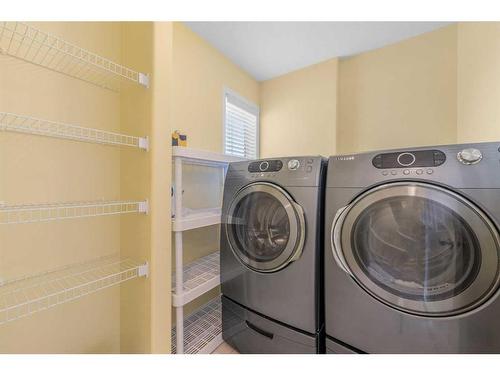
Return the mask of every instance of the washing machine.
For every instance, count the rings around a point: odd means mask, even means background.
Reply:
[[[226,176],[224,189],[221,231],[221,275],[223,339],[242,353],[316,353],[323,350],[323,337],[324,329],[322,299],[322,244],[323,235],[322,214],[322,203],[326,161],[320,157],[288,157],[231,163]]]
[[[500,353],[499,243],[500,199],[500,142],[415,148],[330,157],[329,161],[325,202],[325,303],[326,346],[329,353],[361,352],[368,353]]]

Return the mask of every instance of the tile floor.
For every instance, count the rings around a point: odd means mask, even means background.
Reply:
[[[222,343],[222,344],[215,349],[212,353],[213,354],[239,354],[239,352],[237,351],[228,344],[225,342]]]

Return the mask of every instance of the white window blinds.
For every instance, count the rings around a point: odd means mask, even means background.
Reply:
[[[224,153],[250,159],[256,159],[258,156],[259,143],[258,145],[259,108],[255,105],[247,101],[238,95],[232,92],[226,90],[224,94]]]

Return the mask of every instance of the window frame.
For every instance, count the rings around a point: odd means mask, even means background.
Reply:
[[[222,93],[222,153],[225,155],[237,156],[235,155],[226,153],[225,149],[226,141],[226,96],[232,96],[239,102],[238,105],[245,110],[250,113],[255,114],[257,119],[256,124],[256,152],[255,159],[259,159],[260,155],[260,107],[256,104],[250,101],[235,91],[225,86]]]

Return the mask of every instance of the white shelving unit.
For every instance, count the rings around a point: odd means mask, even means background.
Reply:
[[[116,146],[122,146],[139,148],[147,151],[149,147],[148,137],[139,137],[74,125],[51,121],[23,115],[5,112],[0,112],[0,130],[5,131],[42,136],[85,142]]]
[[[182,178],[183,165],[190,164],[217,167],[225,175],[229,163],[246,159],[205,151],[196,150],[180,147],[173,147],[174,173],[174,203],[175,207],[172,228],[175,234],[175,252],[176,258],[173,295],[173,305],[176,309],[176,327],[172,332],[173,352],[180,354],[187,353],[205,353],[210,352],[222,342],[221,332],[220,299],[213,301],[185,319],[184,320],[183,306],[220,284],[219,251],[200,258],[183,267],[183,231],[219,224],[221,220],[221,208],[217,207],[209,209],[193,210],[183,209],[182,194],[183,189]]]
[[[172,331],[172,353],[177,354],[210,354],[223,342],[222,335],[222,310],[221,301],[219,296],[203,306],[188,316],[184,321],[183,344],[182,351],[177,350],[179,342],[175,326]]]
[[[97,86],[119,92],[121,81],[130,82],[149,88],[149,76],[116,63],[104,57],[98,55],[62,39],[22,22],[0,22],[0,53],[8,55],[25,61],[93,84]]]
[[[0,224],[16,224],[40,222],[70,219],[101,216],[115,215],[133,213],[148,213],[148,201],[95,201],[91,202],[76,202],[54,203],[36,204],[14,205],[4,205],[0,204]]]
[[[0,285],[0,325],[7,323],[49,308],[58,305],[77,299],[84,296],[138,277],[148,276],[149,268],[147,263],[140,263],[130,259],[122,259],[117,254],[88,262],[70,266],[33,276],[7,281]]]

